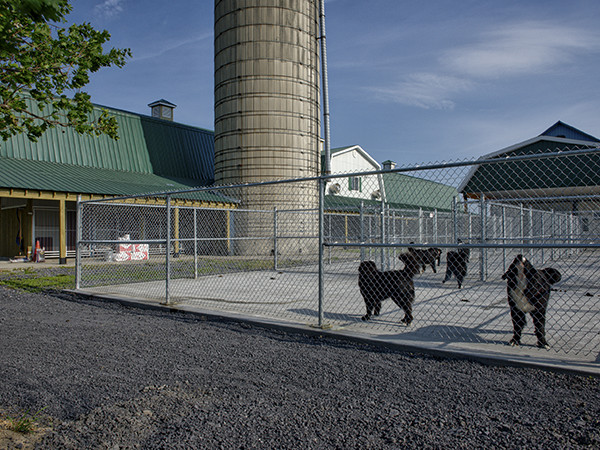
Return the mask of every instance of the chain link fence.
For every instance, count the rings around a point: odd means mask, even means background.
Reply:
[[[202,309],[378,335],[399,335],[416,341],[463,342],[493,346],[509,344],[548,348],[556,352],[587,355],[600,351],[599,305],[600,293],[600,154],[598,149],[570,151],[392,169],[385,171],[338,174],[325,177],[210,188],[137,197],[78,203],[77,288],[94,293],[193,306]]]

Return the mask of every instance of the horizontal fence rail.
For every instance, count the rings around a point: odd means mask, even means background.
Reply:
[[[320,177],[207,188],[77,203],[77,289],[108,295],[193,306],[203,310],[247,315],[374,335],[400,336],[414,342],[470,343],[488,349],[507,344],[563,354],[592,355],[600,351],[600,179],[600,149],[582,149],[504,158],[400,168],[392,170],[336,174]]]

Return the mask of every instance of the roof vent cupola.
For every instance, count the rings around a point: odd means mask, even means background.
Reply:
[[[383,165],[383,169],[386,170],[391,170],[395,169],[396,165],[395,161],[387,160],[382,163]]]
[[[152,117],[166,120],[173,121],[173,111],[176,105],[171,103],[163,99],[155,101],[147,105],[151,108]]]

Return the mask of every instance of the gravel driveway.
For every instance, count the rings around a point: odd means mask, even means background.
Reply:
[[[33,294],[0,287],[0,408],[5,411],[44,410],[53,420],[53,430],[38,443],[39,448],[81,449],[86,448],[380,448],[591,448],[600,446],[600,378],[554,373],[536,369],[487,366],[473,361],[445,359],[314,336],[292,334],[188,314],[131,308],[63,293]]]

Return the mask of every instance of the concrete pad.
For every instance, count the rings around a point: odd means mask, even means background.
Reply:
[[[259,271],[203,276],[196,279],[169,280],[169,304],[165,306],[166,284],[160,281],[84,288],[77,292],[94,296],[209,315],[216,315],[268,325],[329,334],[339,337],[366,340],[382,344],[511,364],[521,364],[600,375],[600,337],[598,326],[600,315],[597,298],[576,284],[564,283],[552,293],[548,314],[547,337],[551,345],[551,350],[537,349],[530,318],[524,332],[521,347],[511,347],[507,345],[512,335],[512,326],[506,298],[506,284],[497,275],[484,282],[471,277],[459,291],[455,282],[441,283],[442,274],[425,273],[415,278],[416,296],[413,324],[408,327],[400,323],[403,313],[389,300],[384,303],[381,315],[367,322],[359,319],[364,313],[364,303],[357,286],[357,261],[328,264],[324,278],[323,305],[318,304],[319,292],[317,266],[307,266],[291,271]]]

